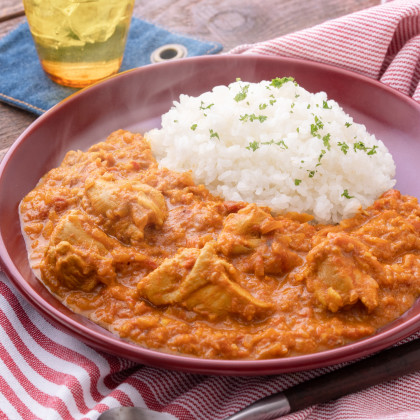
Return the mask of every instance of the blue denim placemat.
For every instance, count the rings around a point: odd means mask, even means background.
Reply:
[[[26,21],[0,40],[0,100],[39,115],[78,90],[73,88],[62,87],[51,81],[42,70],[29,29]],[[222,50],[221,44],[203,41],[173,33],[153,24],[133,17],[130,28],[124,57],[120,72],[142,66],[150,63],[150,55],[155,49],[167,44],[182,44],[188,49],[188,56],[196,56],[216,53]]]

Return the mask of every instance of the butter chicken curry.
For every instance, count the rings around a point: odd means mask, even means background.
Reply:
[[[178,173],[159,167],[143,136],[120,130],[86,152],[70,151],[60,166],[44,176],[37,187],[24,198],[20,207],[21,220],[33,269],[50,291],[67,306],[123,338],[152,349],[204,358],[223,359],[264,359],[306,354],[336,347],[370,335],[408,310],[420,294],[420,208],[416,199],[393,190],[388,191],[371,206],[337,225],[317,225],[305,214],[272,215],[269,208],[243,202],[228,202],[211,195],[203,185],[195,185],[190,173]]]

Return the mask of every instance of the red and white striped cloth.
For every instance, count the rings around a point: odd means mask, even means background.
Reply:
[[[143,366],[93,349],[58,329],[34,310],[21,296],[4,274],[0,272],[0,419],[96,419],[100,413],[111,407],[136,405],[171,413],[181,420],[213,420],[222,419],[258,399],[328,371],[330,368],[268,377],[223,377],[188,374]],[[420,0],[397,0],[325,23],[316,27],[265,42],[237,47],[231,52],[300,57],[344,67],[374,78],[396,88],[420,101]],[[315,406],[287,416],[286,420],[309,419],[315,420],[329,419],[420,419],[420,371],[323,405]]]
[[[240,53],[301,58],[334,65],[353,71],[378,80],[420,101],[420,2],[416,0],[395,0],[384,4],[333,20],[324,23],[308,29],[263,42],[238,46],[229,52],[233,53]]]

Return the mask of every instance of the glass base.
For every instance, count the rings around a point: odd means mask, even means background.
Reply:
[[[41,62],[42,66],[48,77],[58,84],[69,87],[80,88],[86,87],[118,72],[123,58],[111,60],[105,62],[79,63],[55,62],[43,60]]]

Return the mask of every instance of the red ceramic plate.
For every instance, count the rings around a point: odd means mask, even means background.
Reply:
[[[420,197],[417,165],[420,158],[420,104],[377,82],[353,73],[325,65],[293,59],[249,56],[214,56],[187,59],[148,66],[121,74],[82,91],[56,106],[39,118],[19,137],[2,162],[0,169],[0,251],[3,269],[21,293],[45,316],[73,335],[93,347],[149,365],[208,374],[258,375],[283,373],[314,368],[351,360],[390,346],[420,329],[420,300],[404,315],[370,337],[336,349],[302,356],[258,361],[238,361],[208,360],[167,354],[146,349],[124,341],[81,316],[71,312],[53,297],[31,272],[19,223],[18,206],[21,199],[33,188],[44,173],[60,164],[65,153],[72,149],[85,149],[90,145],[104,139],[114,130],[121,128],[144,131],[160,125],[160,117],[182,93],[197,95],[219,84],[228,84],[238,77],[247,81],[257,81],[292,75],[300,85],[313,92],[322,90],[327,92],[329,98],[336,99],[357,122],[362,123],[388,146],[395,159],[397,167],[397,188],[404,193]]]

